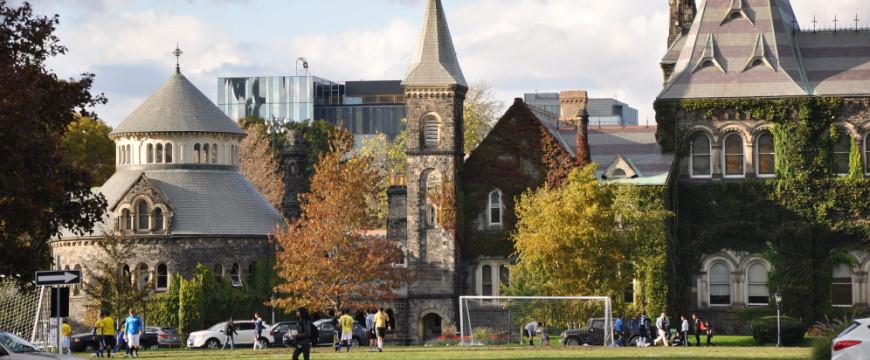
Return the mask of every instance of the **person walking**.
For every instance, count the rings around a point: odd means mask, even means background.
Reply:
[[[531,323],[526,324],[524,328],[526,335],[529,339],[529,346],[534,346],[534,344],[533,340],[537,332],[537,329],[539,325],[540,324],[536,321],[529,322]]]
[[[665,311],[664,313],[663,311],[656,321],[656,326],[658,330],[658,337],[653,340],[653,347],[657,344],[660,339],[666,348],[669,346],[668,341],[667,331],[669,324]]]
[[[373,309],[369,309],[365,318],[366,334],[370,347],[369,351],[374,353],[375,349],[375,345],[377,341],[377,337],[376,333],[374,316],[375,318],[375,312]]]
[[[639,324],[640,338],[641,336],[644,346],[648,346],[651,341],[651,334],[650,336],[651,327],[650,321],[648,317],[645,312],[640,315],[638,320]]]
[[[124,330],[127,340],[127,355],[138,358],[138,352],[140,345],[140,338],[143,332],[143,326],[141,318],[137,314],[135,310],[131,308],[128,312],[128,316],[125,320]]]
[[[623,332],[624,330],[623,325],[623,321],[620,317],[616,317],[614,324],[614,341],[617,346],[625,346],[623,338]]]
[[[713,329],[709,321],[704,321],[703,323],[705,328],[706,336],[706,343],[709,347],[713,345],[712,340],[714,333]]]
[[[94,325],[93,334],[94,339],[96,348],[93,356],[101,358],[103,354],[104,343],[103,343],[101,315],[102,315],[102,310],[97,312],[97,320]]]
[[[687,347],[689,346],[689,341],[688,337],[689,331],[690,328],[688,319],[683,315],[681,315],[681,338],[684,346]]]
[[[384,341],[388,324],[390,319],[387,313],[385,313],[383,307],[380,307],[375,315],[375,325],[378,347],[378,351],[381,352],[383,351]]]
[[[696,346],[700,346],[700,339],[702,328],[702,323],[701,319],[696,315],[698,314],[692,314],[694,333],[696,342]]]
[[[224,333],[226,337],[226,340],[223,345],[221,350],[225,349],[228,343],[230,346],[231,350],[234,350],[234,337],[237,333],[232,317],[231,319],[230,317],[226,323],[224,330]]]
[[[292,337],[293,336],[295,348],[293,353],[292,360],[298,360],[301,354],[304,360],[309,360],[310,356],[311,342],[316,340],[312,338],[312,331],[313,325],[311,321],[311,318],[306,308],[301,307],[296,310],[297,323],[295,331],[291,332]]]
[[[62,348],[66,350],[67,356],[72,356],[71,352],[70,341],[70,337],[72,329],[67,320],[63,320],[61,328],[62,342]]]
[[[263,331],[264,327],[263,324],[263,319],[258,312],[254,314],[254,350],[260,349],[261,351],[263,348],[263,344],[259,341],[263,336]]]
[[[352,345],[353,335],[353,329],[354,319],[350,315],[349,310],[345,309],[342,316],[339,319],[339,323],[341,330],[341,336],[340,340],[342,346],[346,346],[348,353],[350,350]]]
[[[107,357],[111,357],[111,353],[116,342],[115,339],[115,324],[113,319],[106,310],[102,310],[100,314],[101,317],[96,326],[100,329],[99,333],[103,342],[103,350]]]

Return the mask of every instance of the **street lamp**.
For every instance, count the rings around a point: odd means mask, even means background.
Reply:
[[[780,307],[782,299],[782,295],[778,290],[774,295],[775,300],[777,309],[777,347],[781,347],[781,342],[780,311]]]

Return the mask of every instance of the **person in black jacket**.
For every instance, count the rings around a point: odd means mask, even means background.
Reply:
[[[223,345],[221,350],[225,349],[228,343],[230,346],[231,350],[234,350],[234,337],[237,333],[237,332],[233,321],[231,317],[226,323],[224,333],[226,336],[226,340]]]
[[[296,313],[297,319],[297,323],[295,333],[293,335],[295,346],[292,358],[294,360],[298,360],[300,353],[304,360],[310,360],[311,340],[312,334],[311,329],[313,326],[310,315],[305,307],[298,308]]]

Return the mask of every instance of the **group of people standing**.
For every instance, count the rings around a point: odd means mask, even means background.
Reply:
[[[115,321],[107,310],[101,310],[94,326],[93,334],[96,342],[98,343],[95,355],[97,357],[110,357],[113,351],[117,354],[121,347],[126,343],[126,348],[125,357],[139,357],[140,339],[144,331],[144,326],[141,318],[134,309],[128,309],[128,315],[116,330]]]
[[[702,320],[695,314],[691,315],[691,324],[684,314],[680,316],[680,323],[674,336],[671,336],[671,321],[666,312],[662,312],[655,322],[655,326],[659,335],[651,342],[654,347],[660,340],[664,346],[689,346],[691,340],[689,339],[690,335],[694,335],[695,339],[695,346],[700,346],[702,334],[706,336],[706,344],[709,346],[713,345],[712,341],[713,335],[713,329],[709,321]],[[649,332],[652,328],[649,324],[649,318],[643,313],[639,318],[641,334],[645,341],[649,338]]]

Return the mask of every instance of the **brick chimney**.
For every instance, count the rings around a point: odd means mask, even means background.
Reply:
[[[586,91],[579,90],[577,91],[564,91],[560,92],[560,121],[571,123],[575,125],[577,129],[576,142],[576,159],[578,166],[583,167],[591,163],[591,157],[588,139],[588,128],[589,116],[587,110],[588,96]]]

